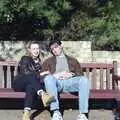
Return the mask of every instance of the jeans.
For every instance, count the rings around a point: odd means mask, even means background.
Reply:
[[[57,80],[54,76],[50,75],[47,75],[44,80],[45,85],[46,89],[47,92],[50,93],[55,96],[55,101],[53,101],[50,105],[50,109],[51,111],[57,109],[59,109],[58,93],[59,92],[78,92],[79,94],[79,112],[84,113],[88,113],[88,103],[89,95],[90,83],[88,79],[86,78],[88,77],[82,76],[72,77],[72,78],[65,80]]]

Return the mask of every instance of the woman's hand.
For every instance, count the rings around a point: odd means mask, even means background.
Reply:
[[[54,77],[57,79],[63,80],[64,79],[68,79],[74,76],[74,73],[65,71],[62,72],[54,74]]]
[[[41,72],[40,75],[41,76],[43,76],[49,74],[51,73],[48,71],[43,71],[45,72]]]

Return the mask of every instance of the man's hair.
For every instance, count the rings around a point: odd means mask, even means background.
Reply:
[[[56,43],[59,45],[60,45],[63,43],[59,40],[52,40],[51,42],[50,40],[49,46],[49,50],[51,46],[52,45]]]

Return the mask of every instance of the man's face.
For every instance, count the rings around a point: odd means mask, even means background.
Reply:
[[[36,42],[35,44],[31,44],[30,49],[29,47],[29,51],[31,55],[33,58],[37,58],[38,57],[40,52],[39,46]]]
[[[62,51],[62,46],[56,43],[52,44],[50,47],[51,51],[53,54],[53,55],[57,56],[61,55]]]

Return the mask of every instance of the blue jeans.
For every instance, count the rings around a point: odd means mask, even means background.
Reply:
[[[90,86],[89,81],[87,78],[88,77],[83,76],[79,76],[75,77],[65,80],[58,80],[52,75],[47,75],[44,80],[45,85],[46,89],[47,92],[50,93],[55,96],[55,101],[53,101],[50,105],[50,110],[60,109],[59,108],[58,93],[59,92],[79,92],[79,111],[82,113],[88,113],[88,104],[89,94],[89,90]]]

